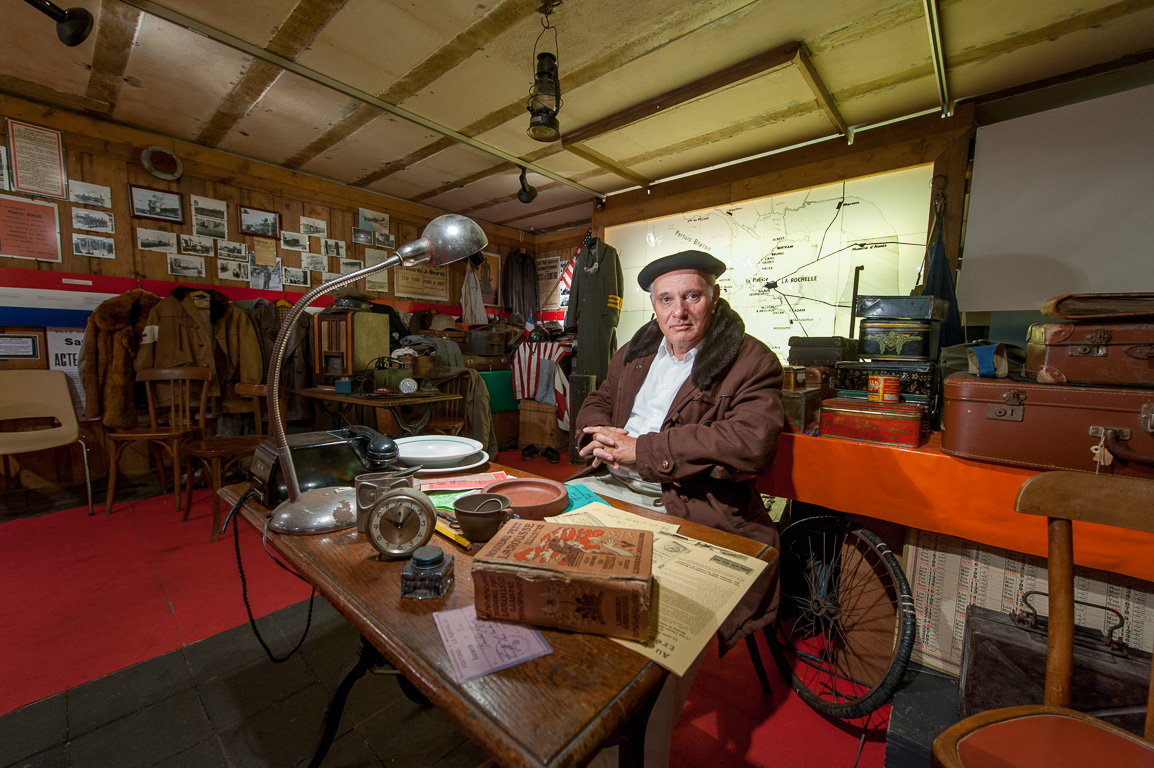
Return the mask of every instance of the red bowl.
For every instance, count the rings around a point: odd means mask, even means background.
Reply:
[[[562,484],[552,480],[541,478],[511,478],[491,483],[482,490],[486,493],[497,493],[510,499],[512,512],[522,519],[541,520],[547,517],[559,514],[565,510],[569,502],[567,490]]]

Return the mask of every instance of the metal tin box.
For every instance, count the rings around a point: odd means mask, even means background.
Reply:
[[[842,360],[857,360],[859,345],[857,340],[838,336],[824,337],[795,337],[789,337],[789,345],[788,364],[793,365],[831,365]]]
[[[862,319],[860,325],[861,357],[876,360],[911,360],[930,361],[937,359],[940,323],[927,320],[880,320]]]
[[[890,375],[899,376],[902,394],[932,396],[938,391],[937,366],[935,362],[888,360],[859,362],[840,362],[836,364],[836,371],[834,379],[836,389],[866,391],[868,387],[868,380],[871,375]]]
[[[806,366],[787,365],[783,367],[783,376],[782,389],[788,391],[802,389],[806,388]]]
[[[926,410],[922,405],[873,403],[841,398],[833,398],[822,402],[820,417],[820,434],[824,436],[912,447],[921,446],[926,428]]]
[[[945,320],[949,307],[949,302],[932,296],[862,296],[857,297],[856,314],[859,318],[888,319],[911,319],[941,321]]]
[[[822,400],[822,388],[806,388],[782,391],[782,403],[786,418],[785,430],[799,434],[818,421],[818,413]]]

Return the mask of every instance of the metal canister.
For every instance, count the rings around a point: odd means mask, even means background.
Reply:
[[[868,378],[867,400],[870,402],[897,403],[900,399],[901,381],[899,376],[879,374],[871,374]]]

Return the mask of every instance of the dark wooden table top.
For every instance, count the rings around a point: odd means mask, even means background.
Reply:
[[[461,399],[461,395],[439,392],[419,392],[408,395],[400,394],[387,394],[375,395],[338,393],[332,390],[314,387],[308,388],[291,390],[291,393],[305,397],[377,408],[392,408],[405,406],[420,405]]]
[[[400,573],[405,561],[381,562],[368,541],[353,530],[315,536],[268,534],[269,544],[334,606],[398,669],[457,724],[461,731],[505,768],[557,768],[585,765],[605,740],[618,731],[668,674],[653,662],[605,637],[541,628],[553,653],[459,685],[433,619],[433,613],[473,604],[472,556],[435,534],[432,542],[454,556],[455,584],[444,600],[401,600]],[[679,520],[680,533],[761,558],[772,558],[773,549],[755,541]],[[243,519],[262,532],[268,510],[250,499],[243,510]],[[223,498],[232,505],[248,487],[240,483],[220,490]],[[624,502],[607,500],[611,505],[657,519],[664,516]],[[512,476],[534,476],[491,462],[484,471],[505,471]]]

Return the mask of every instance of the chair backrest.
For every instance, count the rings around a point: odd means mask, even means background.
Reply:
[[[465,404],[470,378],[468,373],[462,373],[440,383],[437,388],[441,393],[459,395],[458,399],[437,403],[437,415],[448,418],[456,418],[464,420],[466,411]]]
[[[234,390],[239,396],[252,399],[255,430],[260,434],[271,434],[263,428],[266,421],[271,415],[271,408],[267,406],[268,389],[266,384],[250,384],[241,382],[234,385]],[[286,392],[282,389],[280,394],[282,422],[286,421],[285,417],[287,396]],[[262,416],[262,407],[264,411],[264,416]]]
[[[1049,623],[1048,627],[1047,666],[1044,700],[1046,705],[1069,708],[1074,644],[1074,586],[1073,521],[1096,523],[1154,534],[1154,480],[1064,471],[1054,471],[1032,476],[1020,487],[1014,508],[1021,513],[1047,517],[1048,541]],[[1145,728],[1145,740],[1154,742],[1154,669],[1152,671]]]
[[[165,369],[145,369],[137,373],[137,381],[144,382],[151,427],[155,429],[163,425],[175,428],[197,428],[203,431],[208,410],[207,405],[212,373],[207,367],[181,367]],[[166,413],[167,419],[162,418]]]
[[[62,370],[0,370],[0,421],[53,417],[60,426],[24,431],[0,431],[0,455],[28,452],[65,445],[79,439],[79,424],[69,389],[67,376]]]

